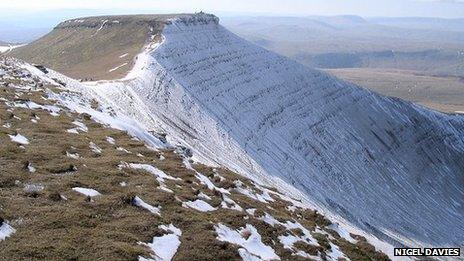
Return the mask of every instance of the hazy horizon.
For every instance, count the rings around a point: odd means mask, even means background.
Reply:
[[[324,16],[345,15],[356,15],[364,17],[428,17],[451,18],[464,18],[464,1],[460,0],[377,0],[374,6],[371,1],[365,0],[290,0],[285,2],[274,0],[263,0],[249,1],[239,0],[235,1],[229,0],[218,1],[208,0],[196,0],[185,2],[158,0],[159,1],[141,0],[119,0],[115,1],[103,0],[98,2],[87,0],[80,1],[54,0],[43,1],[21,0],[17,1],[9,0],[2,0],[0,14],[3,18],[33,15],[36,13],[64,11],[70,14],[74,9],[76,13],[123,13],[131,14],[138,13],[189,13],[202,11],[216,14],[220,16],[253,15],[280,16],[297,16],[320,15]]]
[[[169,13],[176,13],[169,11],[146,10],[94,9],[64,9],[33,11],[20,11],[16,13],[11,11],[4,15],[1,14],[6,10],[2,9],[0,12],[0,41],[4,41],[14,43],[22,43],[31,41],[47,33],[55,26],[61,22],[67,20],[82,17],[105,15],[119,15]],[[221,19],[247,17],[268,17],[291,18],[301,18],[313,16],[359,16],[365,19],[380,18],[427,18],[454,19],[429,16],[369,16],[351,13],[329,14],[324,15],[320,14],[282,14],[258,12],[225,12],[219,11],[213,12],[206,10],[195,10],[194,12],[202,11],[215,14]],[[451,21],[456,21],[460,24],[464,18],[457,18],[460,20],[448,20]],[[434,23],[434,20],[428,22]]]

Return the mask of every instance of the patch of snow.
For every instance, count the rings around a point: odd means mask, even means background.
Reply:
[[[265,212],[264,216],[257,218],[272,226],[280,225],[285,227],[290,234],[292,230],[297,229],[301,230],[303,235],[293,235],[291,234],[279,236],[279,240],[284,247],[285,248],[293,250],[296,253],[297,249],[293,247],[294,243],[301,241],[312,245],[319,246],[317,240],[311,235],[310,231],[298,222],[292,221],[281,222],[276,219],[271,215]]]
[[[289,234],[285,235],[283,235],[278,237],[279,241],[284,247],[284,248],[292,250],[295,254],[298,254],[299,249],[294,248],[294,244],[297,242],[304,242],[308,244],[309,244],[308,241],[304,240],[306,239],[302,237]],[[301,256],[301,253],[300,254]]]
[[[210,200],[211,200],[211,197],[206,194],[202,192],[201,191],[198,195],[198,197],[203,199]]]
[[[327,257],[331,260],[337,261],[340,259],[338,258],[343,258],[347,260],[349,260],[349,259],[340,249],[340,248],[331,242],[329,242],[331,247],[331,248],[327,254],[329,255]]]
[[[233,200],[225,194],[222,194],[223,200],[221,203],[221,207],[223,208],[230,209],[238,211],[243,211],[243,208],[239,205]],[[229,206],[230,205],[232,206]]]
[[[181,236],[182,235],[182,231],[179,228],[175,227],[172,223],[166,226],[167,225],[160,225],[159,228],[164,230],[168,232],[170,232],[178,236]]]
[[[20,108],[24,108],[33,110],[36,109],[41,109],[50,112],[53,116],[60,115],[58,114],[61,110],[60,108],[54,105],[41,105],[36,103],[32,101],[28,101],[26,102],[14,102],[12,105],[12,106]]]
[[[120,55],[119,58],[123,58],[127,56],[129,54],[127,53]]]
[[[316,239],[314,238],[313,237],[308,229],[307,229],[297,221],[286,221],[286,223],[282,223],[280,224],[287,228],[287,230],[300,229],[303,234],[298,236],[300,240],[316,246],[320,246],[319,245]]]
[[[28,139],[24,136],[18,133],[19,134],[13,135],[8,135],[12,141],[20,144],[25,145],[29,144],[29,143]]]
[[[138,206],[147,210],[150,212],[159,216],[161,216],[160,213],[160,208],[156,207],[153,206],[145,202],[140,198],[137,195],[134,199],[134,205]]]
[[[84,132],[88,132],[88,128],[84,123],[77,121],[73,121],[72,124],[76,125],[79,131],[80,130]]]
[[[24,46],[26,44],[16,45],[11,45],[11,44],[7,46],[0,46],[0,54],[3,53],[7,53],[12,51],[13,49]]]
[[[307,258],[310,260],[320,261],[324,260],[320,257],[320,254],[317,255],[319,256],[312,256],[305,252],[300,250],[297,251],[293,254],[296,255]],[[337,260],[331,260],[334,261],[339,261]]]
[[[42,191],[44,188],[44,186],[39,184],[26,184],[23,189],[25,192],[29,193],[33,193]]]
[[[216,233],[218,234],[217,238],[219,241],[223,241],[238,245],[242,247],[250,254],[257,257],[261,258],[263,260],[280,260],[280,257],[276,255],[275,251],[271,247],[264,244],[261,240],[261,236],[253,225],[247,224],[245,228],[242,228],[238,230],[234,230],[222,224],[217,224],[215,227]]]
[[[173,177],[153,166],[148,164],[130,163],[124,163],[126,164],[121,164],[120,167],[126,167],[141,170],[139,169],[144,170],[154,175],[156,178],[158,182],[163,183],[165,182],[165,179],[172,180],[181,180],[181,179]]]
[[[351,237],[350,233],[338,224],[337,223],[333,223],[326,228],[328,228],[333,230],[336,232],[343,238],[351,243],[356,243],[357,241]]]
[[[73,187],[72,190],[87,196],[91,197],[95,197],[100,195],[102,194],[93,189],[87,188],[77,187]]]
[[[293,251],[292,255],[296,255],[311,259],[312,260],[322,260],[320,257],[320,253],[318,253],[318,256],[312,256],[305,252],[297,249],[292,246],[297,242],[302,241],[301,238],[297,237],[293,235],[287,235],[285,236],[280,236],[278,237],[279,241],[284,247],[284,248],[289,249]],[[338,259],[328,259],[334,261],[338,261]]]
[[[233,182],[235,183],[236,188],[234,189],[238,192],[251,198],[259,201],[265,203],[273,202],[275,200],[269,195],[268,191],[262,191],[262,194],[255,193],[250,189],[246,187],[244,187],[244,185],[241,181],[237,180]]]
[[[217,173],[214,173],[214,177],[219,178],[221,182],[227,179],[224,178],[224,177]]]
[[[207,212],[217,210],[217,209],[211,206],[211,205],[204,201],[199,199],[198,199],[194,201],[183,202],[182,205],[183,207],[188,208],[192,208],[202,212]]]
[[[107,20],[102,20],[102,24],[101,25],[97,30],[92,36],[96,35],[99,31],[103,29],[104,25],[109,21]]]
[[[181,235],[181,230],[171,224],[168,226],[162,225],[158,227],[171,234],[167,234],[159,237],[154,237],[151,243],[145,243],[139,242],[139,244],[144,245],[150,248],[153,253],[150,258],[146,258],[139,256],[139,261],[153,260],[156,261],[168,261],[172,260],[178,249],[181,243],[179,239]]]
[[[254,216],[255,213],[257,209],[255,208],[249,208],[251,209],[246,209],[246,212],[250,215]]]
[[[78,130],[76,129],[78,128],[73,128],[71,129],[67,129],[67,132],[70,133],[75,134],[79,134]]]
[[[71,153],[67,151],[66,152],[66,156],[73,159],[79,159],[79,154],[77,153]]]
[[[265,212],[265,215],[263,217],[257,218],[272,226],[279,225],[284,225],[279,221],[274,218],[274,217],[269,214]]]
[[[165,186],[165,184],[160,184],[160,186],[158,186],[159,189],[169,193],[174,193],[172,190]]]
[[[129,63],[125,62],[127,63],[123,63],[123,64],[109,70],[109,72],[112,72],[121,68],[127,65]]]
[[[4,240],[8,237],[9,237],[14,233],[17,231],[11,226],[5,222],[3,222],[0,227],[0,241]]]
[[[36,172],[36,168],[34,167],[33,166],[31,163],[28,163],[27,168],[30,173],[32,173]]]
[[[291,212],[295,212],[296,211],[298,207],[293,205],[290,205],[286,207],[287,210]]]
[[[102,149],[95,144],[96,143],[91,142],[90,141],[89,146],[92,151],[93,152],[97,154],[101,154],[102,153]]]
[[[213,190],[213,191],[216,190],[224,194],[229,194],[231,193],[227,190],[223,188],[217,187],[209,178],[204,175],[200,173],[195,171],[196,172],[196,176],[195,176],[200,182],[208,187],[208,189]]]
[[[293,250],[295,250],[293,247],[293,246],[296,242],[301,241],[300,238],[297,237],[293,235],[286,235],[284,236],[280,236],[278,237],[279,241],[284,247],[285,248]]]
[[[107,136],[106,138],[107,142],[113,145],[115,144],[115,139],[111,137]]]
[[[128,154],[129,154],[133,153],[131,152],[126,149],[122,147],[117,147],[117,150],[120,151],[124,152]]]
[[[243,248],[239,248],[238,250],[239,254],[243,261],[262,261],[262,259],[252,254],[245,249]]]
[[[8,46],[0,46],[0,53],[6,52],[10,50],[10,47]]]
[[[42,72],[30,64],[20,63],[21,67],[27,70],[44,81],[56,85],[61,85],[50,78],[54,78],[66,84],[66,88],[76,92],[74,93],[62,92],[58,94],[48,90],[49,99],[58,100],[59,104],[77,113],[86,113],[91,115],[92,119],[98,122],[109,126],[116,129],[125,131],[132,136],[144,141],[153,149],[166,147],[166,145],[150,133],[148,131],[141,121],[138,121],[121,113],[114,114],[112,109],[108,108],[104,110],[96,110],[91,107],[91,98],[87,100],[84,97],[93,97],[101,102],[102,97],[93,90],[76,80],[71,79],[54,71],[49,69],[49,73],[47,75]]]

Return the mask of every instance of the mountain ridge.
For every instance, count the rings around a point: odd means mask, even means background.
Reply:
[[[301,190],[308,198],[380,238],[394,244],[413,245],[417,242],[434,245],[462,243],[461,233],[449,234],[464,229],[456,220],[463,216],[462,206],[463,182],[459,175],[464,169],[462,158],[464,147],[461,139],[464,122],[462,117],[445,115],[397,99],[387,98],[301,65],[249,43],[226,30],[213,19],[198,23],[205,16],[201,14],[186,20],[174,20],[162,29],[160,41],[137,56],[134,68],[125,79],[84,83],[80,88],[89,88],[98,94],[104,105],[113,107],[118,112],[140,120],[149,128],[165,130],[169,139],[189,145],[196,157],[200,156],[262,181],[272,175]],[[444,205],[446,210],[435,215]]]

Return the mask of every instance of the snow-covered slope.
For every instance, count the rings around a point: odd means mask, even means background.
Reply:
[[[276,178],[299,189],[309,200],[383,239],[408,244],[416,242],[434,245],[463,245],[464,235],[464,189],[464,117],[436,113],[403,101],[384,97],[306,67],[249,43],[231,33],[219,25],[217,18],[207,15],[197,15],[174,19],[163,31],[164,41],[158,46],[150,48],[139,56],[136,67],[124,80],[92,83],[93,89],[122,113],[137,119],[153,130],[166,132],[170,140],[183,143],[192,148],[196,157],[229,167],[259,181],[275,183]],[[298,193],[287,186],[289,193]]]
[[[25,45],[13,45],[9,44],[7,45],[0,45],[0,54],[5,53],[7,53],[14,49]]]
[[[269,187],[264,187],[229,170],[195,163],[186,149],[156,138],[134,119],[122,118],[92,98],[100,98],[92,90],[60,74],[10,58],[0,57],[0,197],[1,201],[0,224],[0,260],[65,260],[70,258],[89,260],[237,260],[323,260],[336,261],[340,257],[350,260],[389,260],[385,254],[378,251],[361,235],[351,234],[341,226],[301,203]]]

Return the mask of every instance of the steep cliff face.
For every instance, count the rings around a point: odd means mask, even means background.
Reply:
[[[339,215],[362,228],[385,240],[409,244],[416,242],[435,245],[462,245],[464,238],[464,223],[460,222],[464,216],[464,121],[462,117],[437,113],[400,100],[383,97],[299,64],[249,43],[231,33],[219,25],[215,17],[198,15],[174,19],[163,30],[161,43],[148,49],[138,57],[134,68],[124,80],[93,83],[93,89],[120,113],[134,117],[151,129],[168,133],[168,138],[192,147],[195,157],[229,167],[264,183],[284,180],[279,185],[296,194],[287,184],[293,185],[315,204]]]

